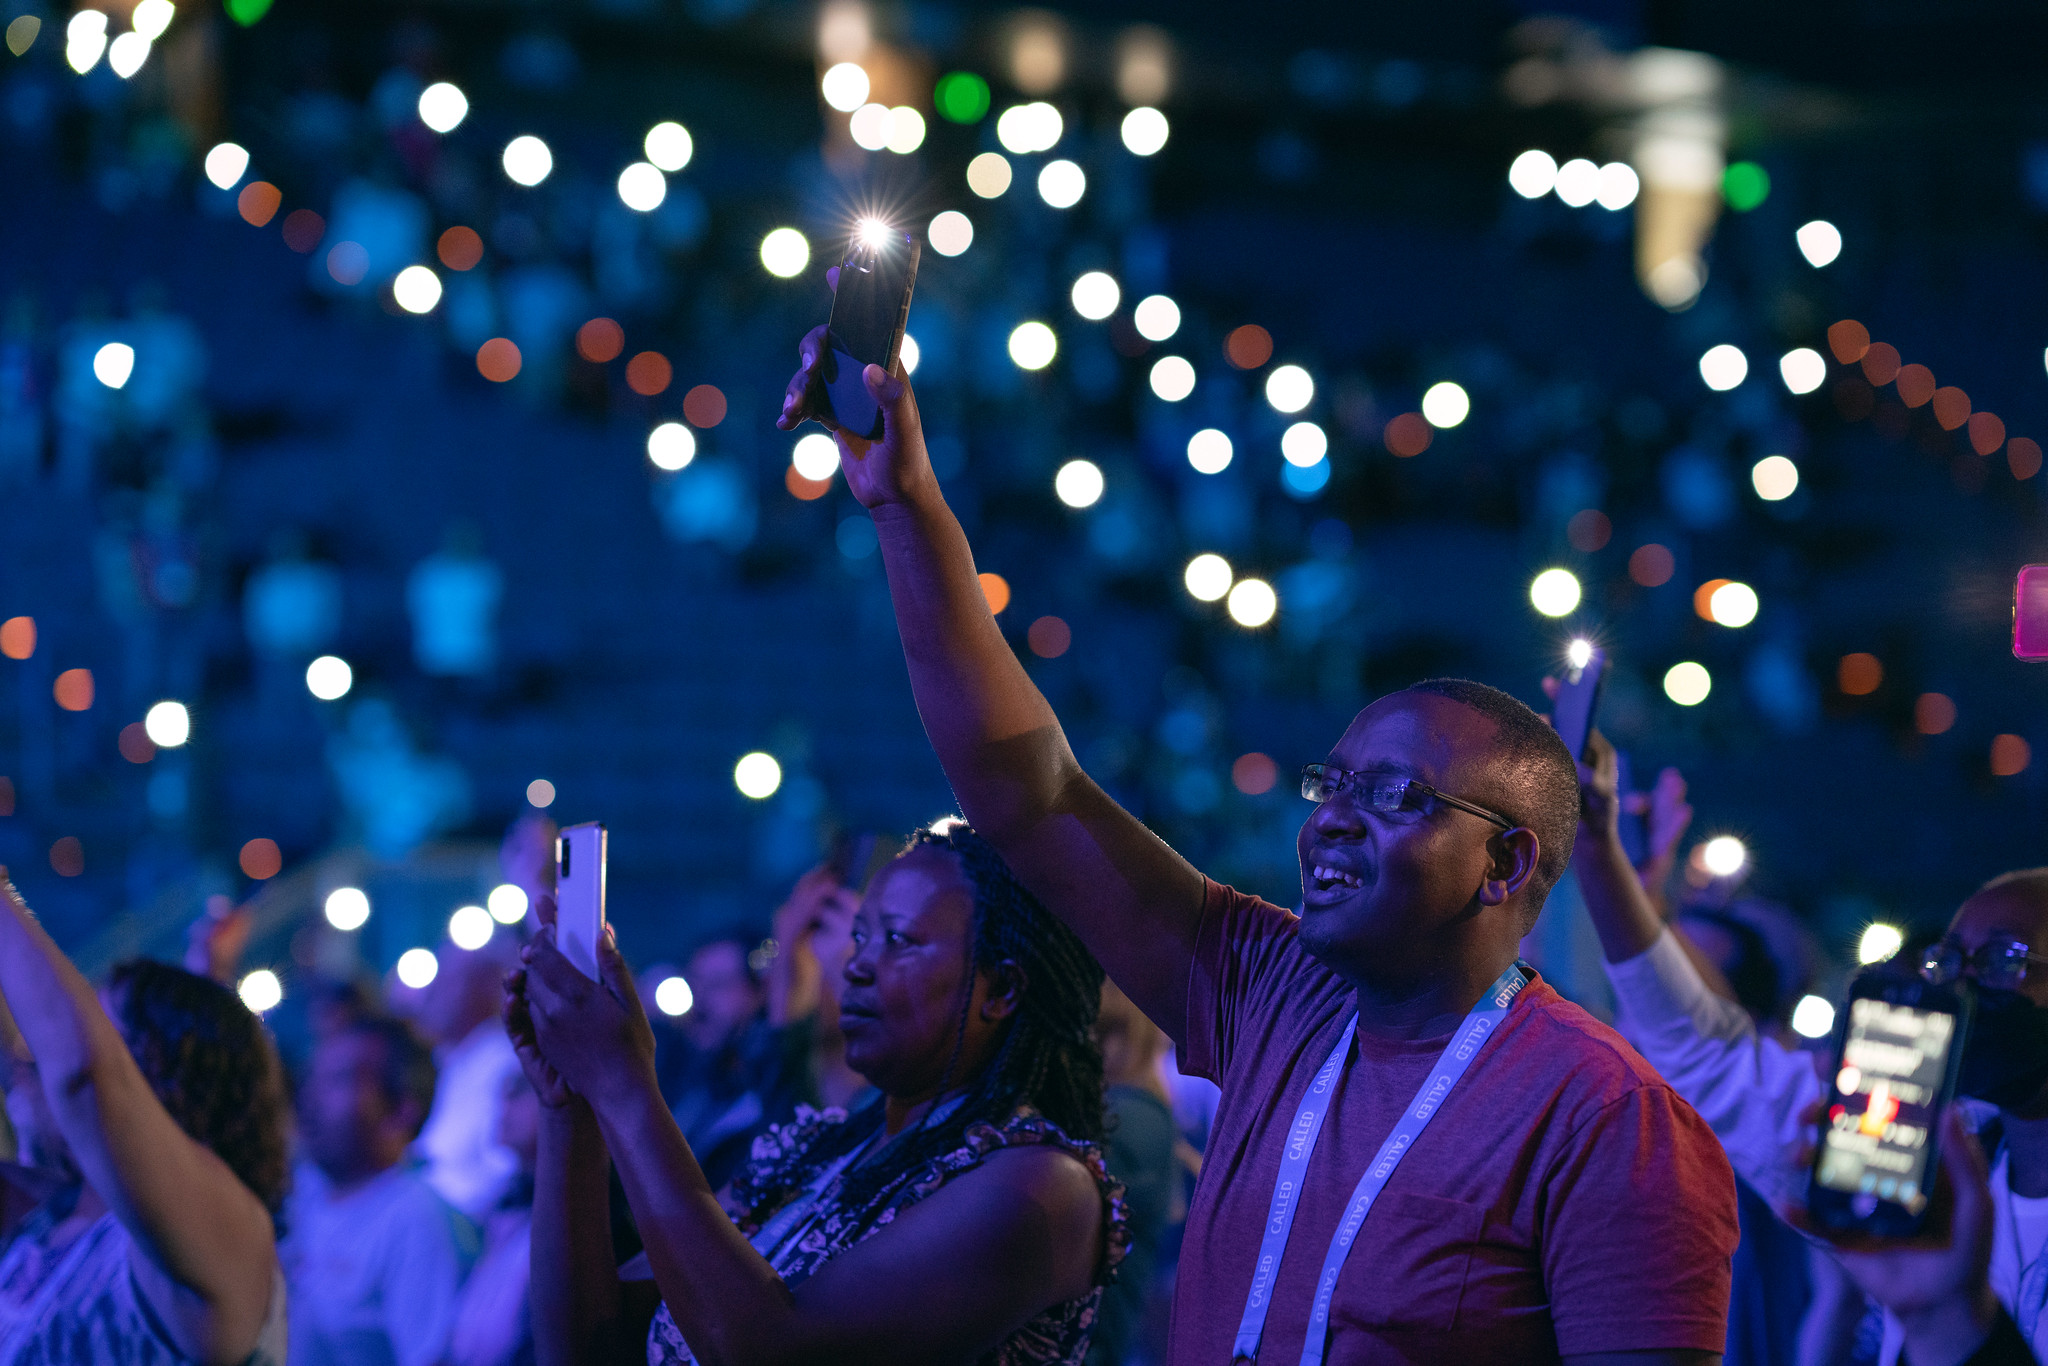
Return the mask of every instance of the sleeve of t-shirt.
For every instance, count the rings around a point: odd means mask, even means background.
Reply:
[[[1739,1238],[1733,1175],[1719,1144],[1707,1126],[1665,1086],[1641,1086],[1608,1103],[1572,1135],[1565,1153],[1543,1180],[1547,1213],[1542,1234],[1542,1257],[1560,1355],[1687,1349],[1719,1353],[1725,1349],[1733,1253]]]
[[[386,1331],[398,1366],[432,1366],[444,1356],[452,1334],[460,1290],[468,1261],[460,1215],[437,1200],[421,1200],[391,1221],[383,1265],[382,1294]]]
[[[1190,968],[1183,1055],[1178,1063],[1183,1072],[1220,1083],[1229,1067],[1242,1021],[1255,1017],[1300,951],[1295,944],[1296,917],[1286,910],[1212,880],[1206,880],[1203,915]]]

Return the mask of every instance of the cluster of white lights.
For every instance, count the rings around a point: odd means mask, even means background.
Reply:
[[[1833,224],[1824,220],[1813,220],[1801,226],[1795,233],[1795,241],[1801,253],[1813,268],[1824,268],[1839,257],[1843,244],[1841,233]]]
[[[413,990],[423,989],[431,983],[438,974],[438,959],[431,949],[416,946],[402,954],[396,964],[395,970],[400,983]]]
[[[1724,343],[1712,347],[1701,356],[1699,366],[1701,377],[1710,389],[1720,392],[1732,390],[1743,383],[1748,374],[1748,361],[1743,352],[1734,345]]]
[[[552,152],[543,140],[534,135],[520,135],[508,142],[500,159],[506,175],[517,184],[533,188],[546,180],[553,170]]]
[[[964,253],[972,244],[974,233],[973,225],[966,215],[955,210],[948,210],[935,216],[928,225],[926,239],[930,246],[942,256],[956,257]]]
[[[1202,602],[1226,600],[1226,607],[1232,619],[1242,626],[1253,629],[1267,624],[1277,612],[1277,595],[1269,584],[1257,578],[1237,579],[1231,566],[1221,555],[1204,553],[1191,558],[1184,571],[1184,585],[1191,596]]]
[[[280,980],[271,969],[256,969],[245,975],[238,984],[237,993],[244,1005],[253,1013],[261,1015],[276,1007],[283,1000],[283,988]]]
[[[774,795],[781,785],[783,776],[780,764],[774,757],[764,752],[756,751],[742,756],[736,763],[733,774],[735,785],[744,796],[756,800],[763,800]]]
[[[1064,122],[1057,108],[1047,102],[1040,101],[1011,107],[999,116],[996,127],[998,141],[1008,151],[1016,155],[1026,155],[1048,151],[1057,146],[1064,132]]]
[[[448,923],[448,937],[460,950],[473,951],[484,947],[490,940],[496,926],[490,914],[483,906],[465,905],[453,912]]]
[[[1739,582],[1731,581],[1720,585],[1708,598],[1708,613],[1716,623],[1731,628],[1744,627],[1754,621],[1760,606],[1758,596],[1750,586]]]
[[[1587,159],[1577,157],[1560,166],[1548,153],[1534,149],[1521,153],[1510,166],[1508,177],[1511,188],[1522,197],[1533,200],[1554,192],[1569,207],[1579,208],[1596,203],[1615,212],[1632,204],[1640,192],[1640,179],[1632,167],[1619,161],[1598,165]]]
[[[221,190],[231,190],[247,171],[250,156],[246,149],[232,142],[223,142],[210,149],[203,160],[203,171],[208,181]]]
[[[1694,706],[1704,701],[1710,693],[1712,685],[1711,675],[1703,665],[1693,661],[1682,661],[1667,670],[1663,680],[1664,691],[1670,700],[1682,706]]]
[[[1276,367],[1266,378],[1265,395],[1269,404],[1277,411],[1284,414],[1297,413],[1307,407],[1314,397],[1315,387],[1313,379],[1305,369],[1298,365],[1289,364]]]
[[[1301,468],[1313,467],[1325,458],[1328,450],[1328,439],[1323,429],[1313,422],[1301,421],[1291,425],[1282,433],[1281,448],[1283,457],[1288,463]]]
[[[439,303],[443,294],[443,286],[437,274],[427,266],[415,264],[400,271],[392,282],[393,299],[410,314],[423,315],[432,311]]]
[[[1087,459],[1073,459],[1062,465],[1055,475],[1055,492],[1062,503],[1070,508],[1083,509],[1090,507],[1100,500],[1105,490],[1105,478],[1099,466]]]
[[[191,728],[189,712],[185,705],[177,701],[165,700],[155,704],[145,713],[144,724],[145,733],[151,742],[160,748],[179,748],[189,741]]]
[[[1529,592],[1531,602],[1537,611],[1546,616],[1556,618],[1568,615],[1578,607],[1583,593],[1578,578],[1568,570],[1561,568],[1550,568],[1541,572],[1532,580]]]
[[[345,885],[330,892],[324,903],[325,918],[332,927],[343,932],[352,932],[361,928],[367,921],[371,912],[370,902],[363,890]]]
[[[88,73],[105,54],[113,72],[123,80],[133,77],[146,61],[154,40],[167,29],[176,12],[172,0],[141,0],[131,15],[131,30],[114,37],[110,45],[107,36],[108,19],[104,11],[83,9],[73,15],[66,27],[66,62],[79,74]]]
[[[1120,131],[1125,148],[1136,156],[1149,157],[1163,149],[1170,135],[1170,127],[1165,115],[1156,108],[1143,106],[1130,110],[1122,121]]]
[[[799,477],[814,483],[830,480],[840,469],[840,457],[834,438],[824,433],[814,432],[799,438],[792,451],[791,463]]]
[[[654,997],[657,1009],[665,1015],[673,1018],[687,1014],[694,1004],[694,994],[688,982],[681,975],[673,975],[664,979],[656,986]]]
[[[810,249],[807,239],[795,228],[781,227],[773,230],[764,237],[760,249],[760,255],[764,268],[780,278],[792,278],[802,273],[810,260]]]
[[[1168,296],[1155,294],[1142,299],[1133,310],[1133,325],[1142,337],[1149,341],[1162,342],[1170,338],[1178,331],[1181,321],[1181,312],[1176,302]]]
[[[1759,460],[1752,469],[1751,480],[1758,497],[1766,501],[1780,501],[1789,497],[1796,491],[1799,483],[1799,472],[1795,463],[1784,455],[1771,455]]]
[[[444,81],[431,84],[422,91],[417,103],[417,112],[422,122],[432,131],[444,134],[452,131],[463,122],[469,111],[469,103],[465,94],[454,84]]]
[[[486,900],[486,907],[493,920],[502,925],[516,925],[525,918],[529,905],[528,894],[516,884],[504,883],[493,888]]]
[[[1024,370],[1038,371],[1050,365],[1057,353],[1057,337],[1049,326],[1040,321],[1028,321],[1017,325],[1008,338],[1008,353],[1015,364]]]
[[[854,111],[849,121],[849,132],[855,144],[869,151],[887,151],[904,155],[914,152],[922,145],[926,135],[926,123],[920,112],[908,106],[891,107],[868,102]]]
[[[109,342],[98,348],[93,357],[92,368],[96,379],[106,387],[118,390],[126,384],[133,373],[135,354],[133,347],[123,342]]]
[[[1077,163],[1063,158],[1046,163],[1038,175],[1037,186],[1041,198],[1052,207],[1060,209],[1070,208],[1080,201],[1086,191],[1086,174]]]
[[[671,472],[679,471],[687,467],[696,455],[696,443],[694,434],[685,424],[671,421],[659,424],[650,432],[647,442],[647,451],[650,462],[660,469]]]
[[[1071,290],[1070,297],[1075,311],[1087,320],[1101,321],[1114,313],[1121,299],[1120,287],[1113,277],[1103,271],[1089,271],[1077,278]]]
[[[1463,423],[1469,415],[1471,407],[1469,396],[1461,386],[1451,381],[1440,381],[1424,392],[1421,404],[1421,410],[1426,420],[1434,427],[1441,429],[1453,428]]]
[[[1150,371],[1149,380],[1151,389],[1157,397],[1168,402],[1178,402],[1188,397],[1195,388],[1196,374],[1191,363],[1180,356],[1165,356],[1155,362]]]
[[[1228,435],[1216,428],[1204,428],[1193,434],[1187,443],[1187,456],[1189,463],[1197,472],[1207,475],[1220,473],[1230,465],[1234,454],[1233,445]]]

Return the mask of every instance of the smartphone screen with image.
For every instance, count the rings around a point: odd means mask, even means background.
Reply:
[[[1818,1222],[1827,1228],[1902,1237],[1918,1230],[1924,1218],[1937,1168],[1937,1139],[1942,1113],[1953,1097],[1954,1082],[1969,1013],[1966,999],[1953,989],[1911,979],[1865,977],[1853,986],[1839,1031],[1840,1047],[1811,1180],[1809,1204]]]
[[[605,924],[605,890],[608,852],[607,833],[602,824],[592,822],[564,827],[558,836],[556,855],[556,943],[563,956],[593,981],[600,979],[596,950]]]
[[[882,435],[882,413],[864,383],[863,370],[870,363],[889,371],[898,359],[920,256],[919,240],[876,223],[867,223],[856,232],[838,272],[828,332],[829,346],[822,368],[826,401],[835,424],[852,434],[875,440]]]

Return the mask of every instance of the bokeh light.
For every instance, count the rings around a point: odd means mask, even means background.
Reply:
[[[1267,401],[1278,413],[1289,414],[1300,412],[1312,401],[1315,391],[1314,381],[1305,368],[1290,364],[1277,367],[1267,377],[1264,388]]]
[[[1655,542],[1641,546],[1632,553],[1629,562],[1629,577],[1640,586],[1654,588],[1669,582],[1675,573],[1676,566],[1675,555],[1666,547]]]
[[[905,375],[915,375],[921,360],[921,347],[914,336],[906,332],[901,339],[898,353],[898,357]]]
[[[691,135],[682,124],[672,121],[662,121],[650,128],[643,141],[643,151],[647,161],[662,171],[670,173],[680,172],[688,165],[694,155],[694,143]]]
[[[1958,713],[1955,702],[1946,695],[1938,692],[1928,692],[1916,699],[1914,714],[1916,731],[1924,735],[1937,735],[1946,733],[1955,725]]]
[[[1866,966],[1886,961],[1896,955],[1904,945],[1905,935],[1900,927],[1885,922],[1875,922],[1866,926],[1859,936],[1856,950],[1858,962]]]
[[[430,985],[438,974],[438,959],[431,950],[423,947],[415,947],[402,954],[398,960],[395,969],[396,975],[401,984],[410,989],[418,990]]]
[[[181,747],[189,741],[191,730],[190,712],[183,703],[171,699],[155,703],[146,712],[143,723],[146,736],[157,747],[167,749]]]
[[[343,932],[352,932],[361,928],[371,916],[371,904],[368,897],[361,889],[345,885],[330,892],[324,902],[324,917],[332,927]]]
[[[654,998],[657,1009],[663,1014],[672,1018],[685,1016],[694,1005],[694,994],[688,982],[681,975],[672,975],[661,980],[655,989]]]
[[[1993,738],[1990,749],[1989,767],[1993,776],[2006,777],[2015,776],[2024,771],[2031,765],[2031,751],[2029,743],[2021,735],[2007,733],[1997,735]]]
[[[1225,339],[1224,352],[1227,360],[1238,369],[1249,370],[1264,365],[1273,355],[1273,343],[1270,333],[1263,327],[1256,324],[1245,324],[1231,331]]]
[[[65,836],[53,841],[48,856],[51,869],[60,876],[69,878],[83,875],[85,864],[82,843],[76,836]]]
[[[525,791],[526,801],[533,807],[543,809],[553,804],[557,795],[555,785],[547,779],[541,778],[530,781]]]
[[[1149,385],[1155,395],[1166,402],[1178,402],[1188,397],[1194,390],[1196,383],[1196,373],[1191,363],[1180,356],[1165,356],[1154,363],[1149,374]]]
[[[888,107],[877,103],[867,103],[855,110],[850,117],[848,127],[850,137],[856,145],[868,151],[881,151],[887,147],[891,126],[891,112]]]
[[[91,671],[83,667],[61,671],[53,681],[52,689],[53,699],[61,710],[80,713],[90,709],[95,698],[95,680]]]
[[[1832,1034],[1836,1010],[1830,1001],[1818,995],[1808,994],[1801,997],[1793,1009],[1790,1023],[1794,1032],[1807,1039],[1823,1039]]]
[[[1701,356],[1699,369],[1702,379],[1710,389],[1720,392],[1732,390],[1743,382],[1748,372],[1748,363],[1743,351],[1731,344],[1724,343],[1712,347]]]
[[[1084,510],[1099,501],[1105,491],[1105,478],[1099,466],[1087,459],[1073,459],[1060,466],[1055,477],[1055,493],[1062,503],[1071,508]]]
[[[585,322],[578,328],[575,339],[576,350],[582,358],[596,364],[605,364],[616,358],[623,352],[625,337],[622,325],[608,317],[596,317]]]
[[[464,905],[451,914],[447,928],[448,937],[457,948],[468,951],[480,949],[488,943],[494,931],[495,923],[487,910],[479,905]]]
[[[92,368],[95,378],[104,386],[117,390],[125,386],[134,371],[135,352],[132,346],[122,342],[108,342],[99,347],[93,355]]]
[[[1032,652],[1039,657],[1049,659],[1061,657],[1071,648],[1072,638],[1071,628],[1063,618],[1048,615],[1033,621],[1027,631],[1027,643]]]
[[[517,377],[522,367],[522,357],[518,346],[508,338],[498,337],[486,341],[478,348],[477,365],[479,372],[485,379],[497,383],[506,383]]]
[[[1239,756],[1232,764],[1231,775],[1233,786],[1241,793],[1254,796],[1270,792],[1278,783],[1279,767],[1271,757],[1261,752],[1253,751]]]
[[[958,124],[973,124],[984,118],[991,104],[991,90],[985,78],[971,72],[953,71],[941,77],[934,88],[934,107],[943,118]]]
[[[1153,156],[1164,148],[1169,138],[1170,128],[1166,116],[1156,108],[1143,106],[1130,110],[1123,118],[1120,129],[1123,145],[1133,154],[1143,157]]]
[[[659,469],[671,472],[679,471],[687,467],[695,457],[697,444],[694,434],[685,424],[671,421],[659,424],[652,429],[647,440],[647,451],[650,462]]]
[[[1052,329],[1043,322],[1028,321],[1018,325],[1010,334],[1007,347],[1010,358],[1020,368],[1031,371],[1041,370],[1050,365],[1057,353],[1058,345],[1057,338]]]
[[[1271,585],[1261,579],[1248,577],[1240,580],[1231,587],[1227,600],[1227,610],[1233,621],[1244,628],[1255,629],[1265,625],[1272,620],[1277,611],[1277,595]]]
[[[628,361],[625,372],[627,385],[634,393],[647,397],[659,395],[669,388],[673,379],[673,366],[666,356],[657,351],[644,351],[635,355]]]
[[[1723,195],[1730,208],[1739,213],[1746,213],[1760,206],[1769,196],[1771,185],[1769,174],[1761,165],[1751,161],[1738,161],[1728,165],[1723,173],[1722,184]]]
[[[244,221],[255,227],[265,227],[274,216],[282,202],[282,193],[276,186],[260,179],[244,185],[236,200],[237,211]]]
[[[972,244],[974,231],[972,223],[965,214],[955,210],[949,210],[936,215],[927,228],[927,240],[934,250],[943,256],[956,257],[964,253]]]
[[[1754,620],[1759,610],[1759,599],[1754,590],[1747,584],[1732,581],[1722,584],[1709,598],[1709,614],[1712,620],[1725,627],[1738,628],[1746,626]]]
[[[1025,155],[1052,150],[1058,143],[1065,132],[1063,119],[1057,108],[1047,102],[1040,101],[1011,107],[999,116],[996,129],[998,141],[1005,150],[1017,155]]]
[[[1711,692],[1712,680],[1709,671],[1702,665],[1693,661],[1683,661],[1670,667],[1664,675],[1663,686],[1666,696],[1680,706],[1695,706],[1703,702]]]
[[[1770,455],[1756,462],[1751,471],[1752,485],[1758,497],[1766,501],[1781,501],[1789,497],[1797,490],[1799,483],[1799,472],[1795,463],[1784,455]]]
[[[1519,154],[1510,165],[1508,176],[1509,185],[1517,194],[1527,199],[1538,199],[1550,193],[1555,186],[1558,172],[1557,163],[1551,155],[1541,150],[1531,149]]]
[[[517,184],[527,187],[537,186],[547,179],[553,169],[553,158],[551,150],[543,140],[534,135],[521,135],[508,142],[502,154],[502,166],[507,176]]]
[[[1616,161],[1600,166],[1596,201],[1604,208],[1614,212],[1624,209],[1636,201],[1640,188],[1640,180],[1635,170],[1628,164]]]
[[[153,761],[159,749],[149,738],[143,723],[137,722],[123,727],[117,737],[116,748],[123,758],[133,764],[145,764]]]
[[[430,84],[422,91],[417,103],[417,111],[422,123],[435,132],[444,134],[452,131],[463,122],[469,111],[469,103],[463,91],[453,84],[444,81]]]
[[[243,976],[237,987],[237,994],[244,1005],[253,1013],[261,1015],[276,1007],[283,999],[282,984],[276,973],[269,969],[256,969]]]
[[[1599,509],[1582,509],[1567,522],[1567,539],[1573,548],[1585,553],[1592,553],[1604,548],[1612,537],[1612,521]]]
[[[352,287],[361,283],[368,273],[370,260],[367,249],[358,242],[345,240],[336,243],[327,254],[325,263],[329,276],[341,285]]]
[[[1589,159],[1575,158],[1563,164],[1557,172],[1554,191],[1561,201],[1572,208],[1583,208],[1593,203],[1599,195],[1601,184],[1600,168]]]
[[[131,31],[116,36],[108,47],[107,56],[110,69],[120,78],[125,80],[133,77],[145,63],[151,48],[149,40],[141,34]]]
[[[459,225],[447,229],[437,241],[437,256],[449,269],[461,272],[474,268],[483,258],[483,244],[480,235],[472,228]]]
[[[1076,279],[1070,292],[1070,298],[1075,311],[1087,320],[1100,321],[1114,313],[1121,299],[1120,287],[1112,276],[1103,271],[1088,271]]]
[[[812,432],[799,439],[792,448],[791,465],[804,479],[814,482],[829,480],[840,470],[840,456],[834,437],[820,432]]]
[[[317,248],[326,232],[326,223],[323,217],[310,209],[300,208],[287,215],[282,225],[281,235],[287,246],[302,254],[308,254]]]
[[[516,925],[524,919],[529,908],[529,898],[523,887],[510,883],[501,883],[493,888],[486,898],[486,908],[494,922],[505,925]]]
[[[781,766],[773,756],[765,752],[755,751],[742,756],[737,762],[733,772],[734,784],[744,796],[754,800],[764,800],[773,795],[781,787],[783,774]]]
[[[1217,428],[1204,428],[1193,434],[1187,443],[1187,458],[1191,467],[1200,473],[1210,475],[1219,473],[1231,463],[1234,452],[1229,436]]]
[[[991,615],[999,616],[1006,610],[1011,600],[1011,589],[1006,579],[1000,574],[985,571],[978,575],[978,582]]]
[[[691,388],[683,398],[683,410],[686,420],[697,428],[706,429],[718,426],[726,417],[729,405],[723,391],[711,384],[699,384]]]
[[[281,851],[276,842],[268,838],[259,837],[247,841],[239,850],[238,863],[243,873],[253,880],[268,880],[282,871],[283,861]]]
[[[246,149],[236,143],[222,142],[211,148],[204,158],[203,169],[206,178],[217,188],[224,191],[233,188],[247,171],[251,156]]]
[[[801,232],[792,227],[780,227],[769,232],[761,243],[760,258],[765,269],[779,278],[792,278],[803,272],[810,260],[810,248],[807,240]]]
[[[1441,429],[1453,428],[1463,423],[1470,414],[1470,401],[1467,392],[1459,385],[1450,381],[1441,381],[1431,386],[1423,395],[1421,409],[1424,416],[1434,427]]]
[[[1037,189],[1042,199],[1050,206],[1059,209],[1071,208],[1080,201],[1086,191],[1086,174],[1078,164],[1061,158],[1048,163],[1040,170],[1037,180]]]
[[[891,109],[884,146],[890,151],[900,155],[907,155],[916,151],[924,142],[927,130],[925,120],[918,110],[905,106],[898,106]]]
[[[1817,389],[1825,382],[1827,371],[1826,361],[1818,352],[1810,348],[1801,347],[1788,352],[1781,358],[1779,366],[1782,380],[1789,391],[1796,395],[1807,394]]]
[[[829,67],[820,77],[820,94],[830,108],[849,114],[867,103],[871,88],[870,78],[863,68],[852,62],[840,62]]]
[[[1181,312],[1176,302],[1168,296],[1156,294],[1142,299],[1133,310],[1133,324],[1141,337],[1153,342],[1162,342],[1170,338],[1178,331],[1181,321]]]
[[[176,14],[176,7],[172,0],[140,0],[131,13],[130,19],[132,30],[144,38],[153,42],[165,33]]]
[[[1882,663],[1875,655],[1865,652],[1852,652],[1841,657],[1837,664],[1836,679],[1839,690],[1847,696],[1866,696],[1876,692],[1883,682],[1884,672]]]
[[[967,166],[966,177],[970,190],[981,198],[990,199],[999,197],[1009,189],[1013,180],[1013,171],[1009,161],[997,152],[985,152],[974,157]]]
[[[105,13],[94,9],[84,9],[74,13],[67,24],[66,62],[80,75],[88,72],[97,64],[107,45],[107,17]]]
[[[305,674],[305,682],[309,692],[317,699],[325,701],[339,700],[351,690],[353,683],[353,670],[347,662],[335,655],[322,655],[309,662]]]
[[[1312,422],[1303,421],[1292,424],[1283,432],[1280,443],[1283,457],[1290,465],[1302,468],[1314,466],[1326,456],[1329,443],[1323,428]]]
[[[1550,568],[1539,573],[1532,581],[1529,592],[1530,601],[1538,612],[1553,618],[1566,616],[1578,607],[1583,592],[1577,576],[1564,568]]]
[[[667,196],[667,180],[661,169],[649,162],[642,161],[632,163],[622,170],[616,182],[616,190],[622,203],[634,211],[645,213],[658,208]]]
[[[1705,870],[1714,876],[1724,878],[1734,876],[1742,871],[1748,860],[1748,851],[1740,839],[1731,835],[1720,835],[1707,840],[1700,846],[1700,861]]]
[[[1184,571],[1184,585],[1191,596],[1202,602],[1220,601],[1229,593],[1235,577],[1232,568],[1222,556],[1212,553],[1201,553],[1190,559]]]
[[[401,270],[394,279],[392,285],[393,298],[405,311],[417,315],[429,314],[439,303],[444,292],[439,278],[431,269],[423,265],[412,265]]]
[[[1434,429],[1420,412],[1399,414],[1388,422],[1383,432],[1383,443],[1391,454],[1403,458],[1412,458],[1427,450],[1434,440]]]
[[[1823,268],[1838,258],[1843,247],[1843,239],[1836,226],[1825,220],[1812,220],[1795,231],[1795,244],[1809,264],[1815,268]]]

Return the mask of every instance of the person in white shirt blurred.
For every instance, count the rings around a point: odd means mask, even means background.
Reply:
[[[413,1020],[434,1046],[439,1079],[432,1108],[413,1150],[426,1167],[425,1179],[443,1198],[473,1221],[481,1222],[495,1209],[520,1168],[516,1155],[498,1140],[499,1113],[508,1079],[520,1073],[518,1061],[497,1010],[502,975],[517,963],[512,932],[499,928],[484,947],[466,951],[445,940],[438,950],[439,971],[415,1001]]]

